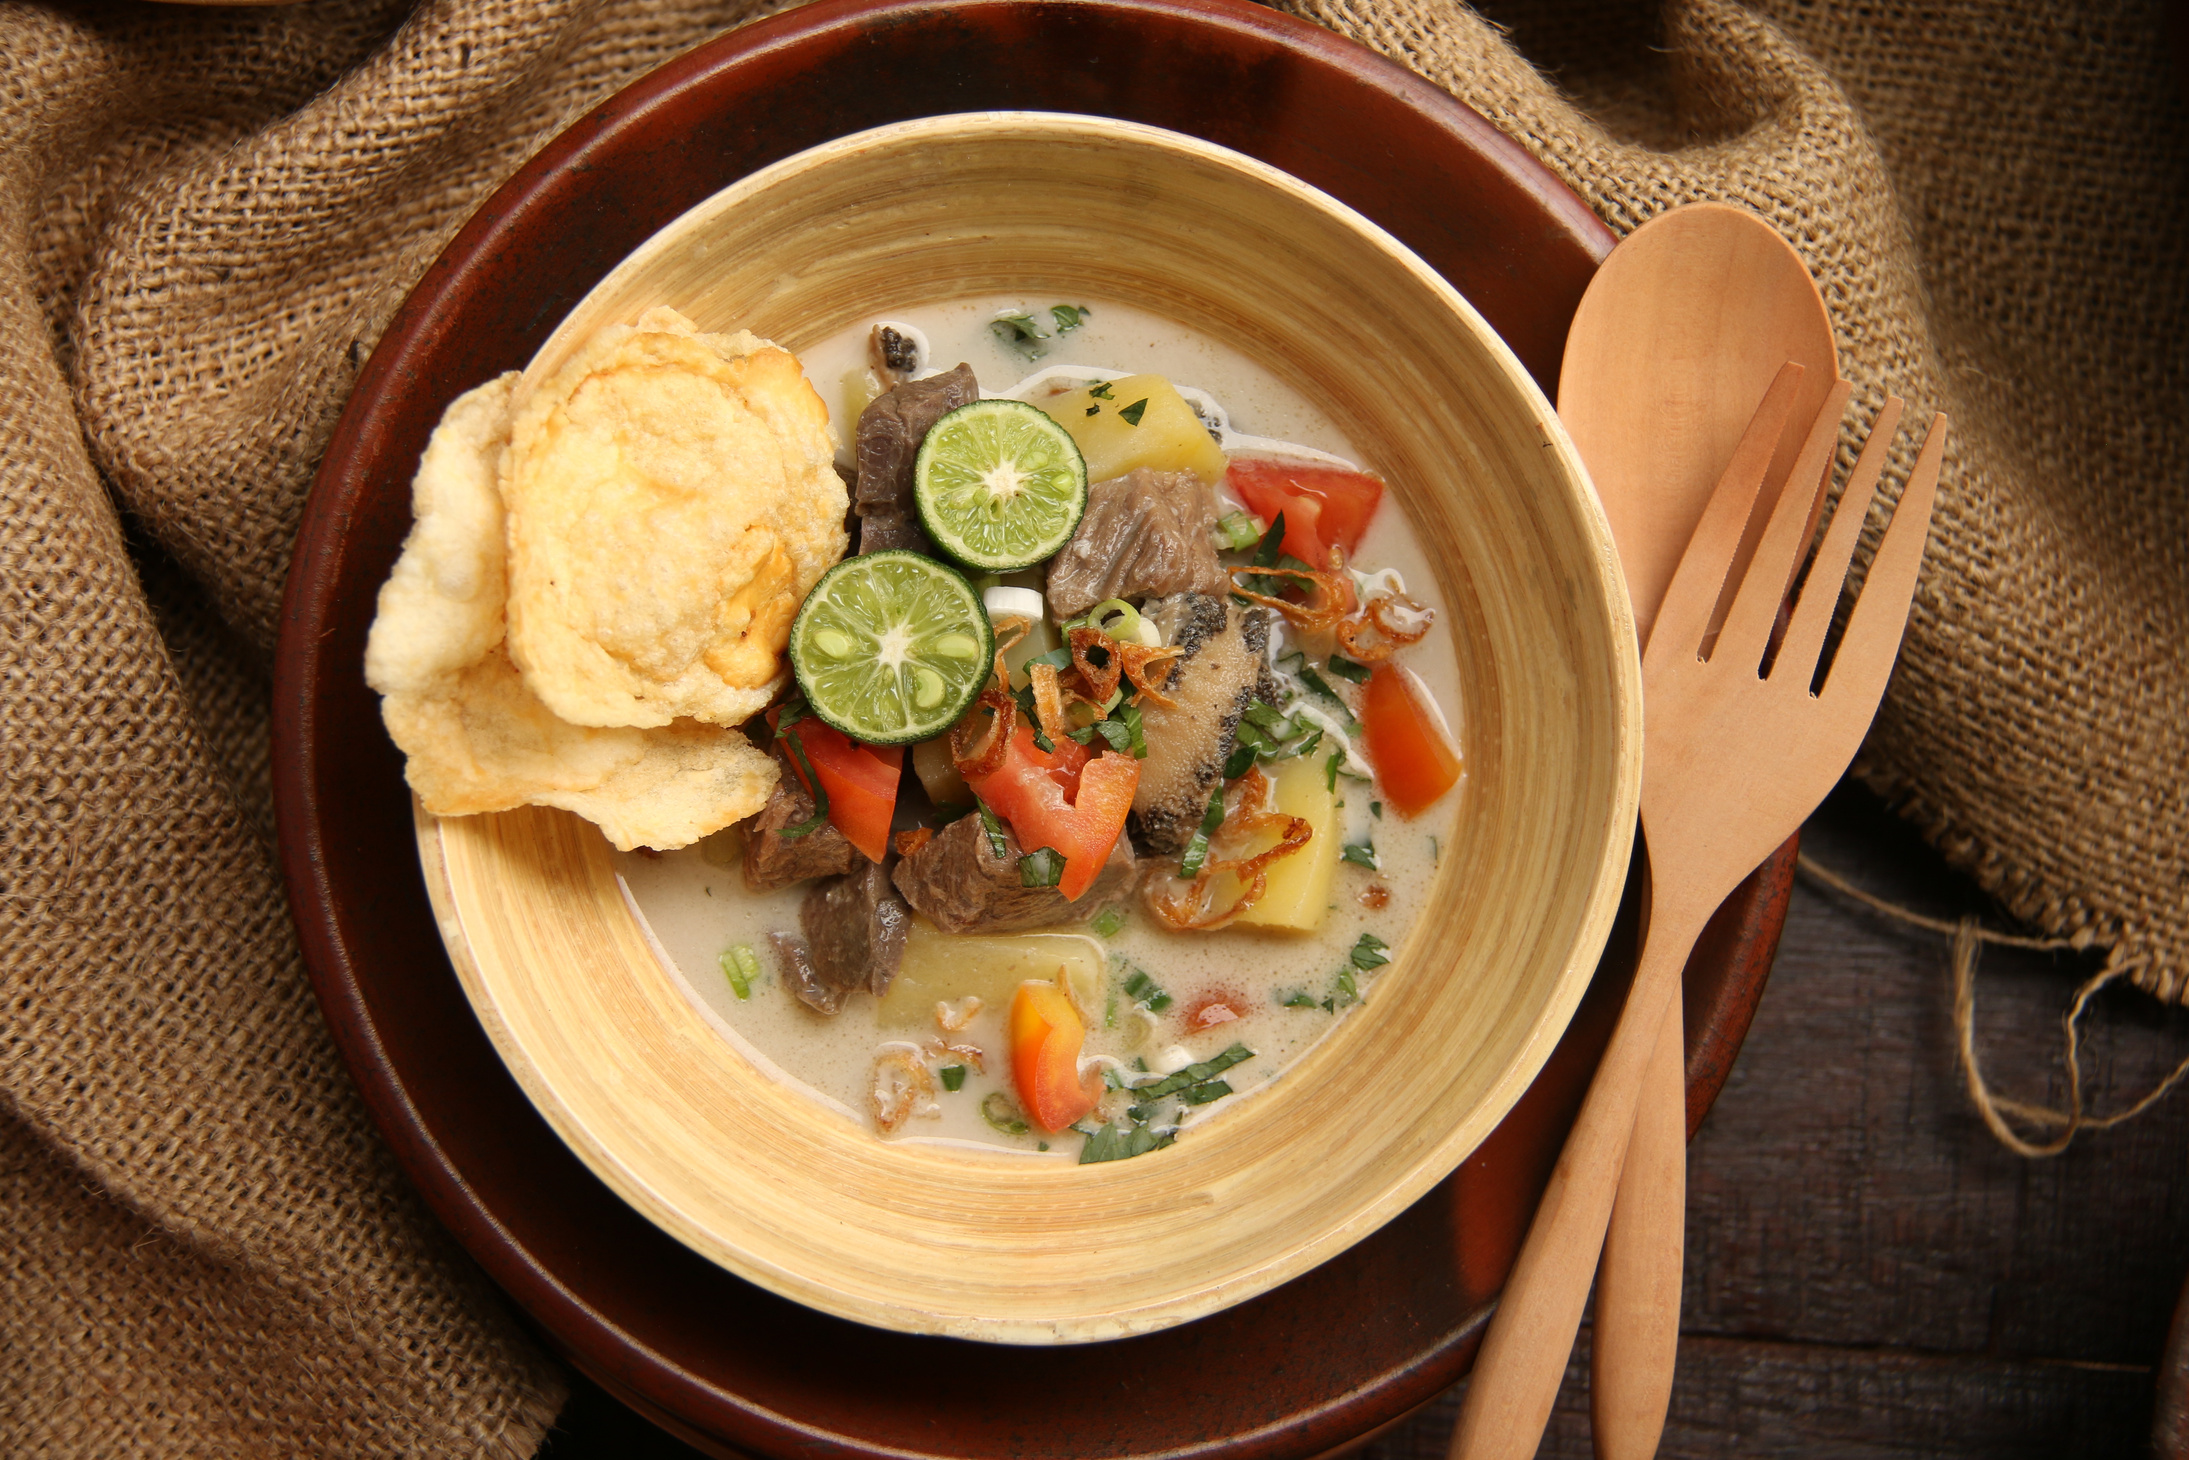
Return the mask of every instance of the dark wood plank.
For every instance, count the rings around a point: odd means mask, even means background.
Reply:
[[[1804,881],[1797,886],[1777,965],[1737,1066],[1693,1144],[1682,1362],[1664,1456],[2143,1455],[2150,1424],[2154,1375],[2189,1258],[2189,1095],[2168,1099],[2134,1124],[2084,1136],[2061,1158],[2035,1162],[2007,1153],[1980,1123],[1953,1058],[1949,946],[1939,935],[1902,929]],[[1979,978],[1979,1044],[1994,1083],[2023,1098],[2063,1099],[2060,1015],[2093,956],[1987,950]],[[1843,787],[1803,831],[1803,849],[1870,890],[1938,918],[1973,912],[2002,927],[1988,900],[1867,795]],[[2086,1021],[2086,1082],[2100,1107],[2113,1108],[2163,1074],[2189,1045],[2189,1016],[2120,988],[2100,997]],[[1458,1401],[1451,1395],[1361,1452],[1365,1460],[1442,1456]],[[1543,1454],[1587,1456],[1585,1364],[1576,1363]]]

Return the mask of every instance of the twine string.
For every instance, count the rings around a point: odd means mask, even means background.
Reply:
[[[2034,1104],[1995,1093],[1982,1073],[1975,1037],[1975,988],[1978,959],[1985,943],[2046,952],[2089,947],[2089,939],[2022,936],[1986,929],[1971,915],[1951,921],[1926,916],[1869,893],[1802,853],[1797,866],[1807,877],[1893,921],[1951,938],[1955,1028],[1958,1058],[1969,1093],[1988,1129],[2004,1145],[2023,1157],[2038,1158],[2062,1154],[2080,1131],[2111,1128],[2143,1114],[2189,1074],[2189,1058],[2184,1058],[2166,1077],[2126,1108],[2106,1115],[2092,1115],[2085,1109],[2080,1058],[2080,1021],[2091,999],[2109,984],[2141,967],[2144,959],[2114,951],[2099,971],[2080,984],[2063,1018],[2068,1093],[2065,1109]],[[2048,1138],[2030,1139],[2015,1130],[2009,1119],[2058,1133]]]

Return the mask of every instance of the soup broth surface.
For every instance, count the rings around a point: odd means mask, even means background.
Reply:
[[[808,882],[760,896],[746,891],[729,832],[674,853],[616,855],[619,879],[666,965],[721,1034],[767,1072],[813,1096],[815,1120],[843,1119],[872,1130],[869,1096],[879,1055],[944,1041],[982,1056],[943,1056],[965,1067],[961,1089],[942,1089],[892,1138],[998,1146],[1059,1160],[1078,1160],[1083,1135],[1002,1128],[990,1117],[1015,1103],[1005,1024],[1014,979],[1074,970],[1090,1024],[1083,1056],[1098,1059],[1127,1082],[1139,1067],[1164,1074],[1243,1044],[1254,1056],[1222,1072],[1234,1094],[1182,1110],[1179,1127],[1190,1130],[1278,1077],[1396,969],[1405,939],[1423,923],[1441,844],[1448,843],[1467,782],[1412,819],[1401,818],[1367,781],[1338,778],[1346,844],[1372,847],[1376,867],[1339,862],[1322,928],[1307,934],[1235,926],[1213,932],[1174,932],[1160,925],[1137,892],[1120,906],[1124,922],[1106,937],[1084,922],[1009,938],[1038,940],[962,1029],[944,1035],[932,1015],[936,997],[953,997],[954,958],[953,939],[921,923],[888,999],[855,993],[835,1017],[822,1017],[797,999],[779,976],[768,933],[797,931]],[[1227,451],[1276,456],[1284,442],[1376,470],[1373,448],[1357,449],[1302,389],[1225,344],[1128,305],[1087,298],[988,297],[897,310],[879,317],[918,329],[929,345],[922,372],[970,363],[986,396],[1039,393],[1044,372],[1071,378],[1152,371],[1213,398],[1228,419]],[[1412,599],[1438,612],[1438,627],[1398,658],[1432,698],[1464,751],[1464,727],[1441,590],[1397,503],[1387,495],[1354,556],[1358,570],[1395,569]],[[852,428],[875,383],[865,378],[869,320],[800,353],[808,378],[828,405],[842,458],[848,462]],[[1022,312],[1051,328],[1050,305],[1086,306],[1082,326],[1037,343],[1038,359],[998,337],[991,321]],[[756,952],[761,972],[741,999],[720,965],[726,951],[741,945]],[[1365,933],[1389,946],[1390,965],[1362,968],[1354,956]]]

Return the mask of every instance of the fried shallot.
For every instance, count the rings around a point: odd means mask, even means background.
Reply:
[[[1338,625],[1336,635],[1344,652],[1358,663],[1372,664],[1387,661],[1395,650],[1417,642],[1427,635],[1435,620],[1435,611],[1398,592],[1371,598],[1362,614]]]
[[[1327,571],[1269,566],[1238,565],[1230,568],[1235,595],[1277,611],[1303,632],[1326,631],[1353,612],[1357,602],[1349,576],[1336,561],[1338,554],[1333,549],[1333,568]],[[1246,580],[1258,577],[1265,578],[1284,577],[1300,580],[1302,586],[1313,591],[1304,602],[1272,596],[1245,587]]]
[[[1237,781],[1238,798],[1211,839],[1211,855],[1181,897],[1170,897],[1167,888],[1176,878],[1154,877],[1148,882],[1146,899],[1151,909],[1166,926],[1179,931],[1212,931],[1229,925],[1267,893],[1268,866],[1307,847],[1314,833],[1309,821],[1274,811],[1270,804],[1272,787],[1257,765]],[[1258,854],[1237,858],[1218,858],[1212,853],[1218,844],[1240,845],[1268,831],[1278,833],[1278,842]],[[1242,887],[1231,905],[1220,910],[1209,905],[1211,888],[1218,873],[1229,873]]]

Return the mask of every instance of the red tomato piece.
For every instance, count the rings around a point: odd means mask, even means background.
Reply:
[[[795,722],[785,734],[796,737],[828,797],[828,819],[869,859],[879,863],[885,854],[903,762],[903,746],[875,747],[854,741],[830,725],[810,715]],[[810,794],[813,787],[794,757],[788,757],[794,772]],[[780,710],[769,711],[771,726],[779,719]]]
[[[1366,687],[1361,713],[1368,755],[1385,797],[1402,816],[1412,817],[1434,803],[1455,784],[1461,772],[1461,760],[1426,692],[1412,674],[1389,663],[1375,667]]]
[[[1229,488],[1267,523],[1282,512],[1287,522],[1281,549],[1319,571],[1328,569],[1330,548],[1338,547],[1350,560],[1380,503],[1384,485],[1373,476],[1341,469],[1254,458],[1236,458],[1226,471]]]
[[[998,770],[970,782],[975,793],[1013,827],[1025,852],[1048,846],[1066,858],[1059,889],[1068,900],[1076,901],[1096,880],[1125,824],[1141,770],[1138,759],[1111,751],[1089,758],[1086,748],[1066,739],[1051,753],[1035,748],[1031,727],[1019,727]]]
[[[1022,1103],[1037,1124],[1049,1132],[1061,1131],[1087,1115],[1100,1100],[1103,1084],[1098,1072],[1081,1078],[1078,1063],[1086,1026],[1064,989],[1053,982],[1027,981],[1018,987],[1008,1016],[1008,1032],[1014,1080]]]

